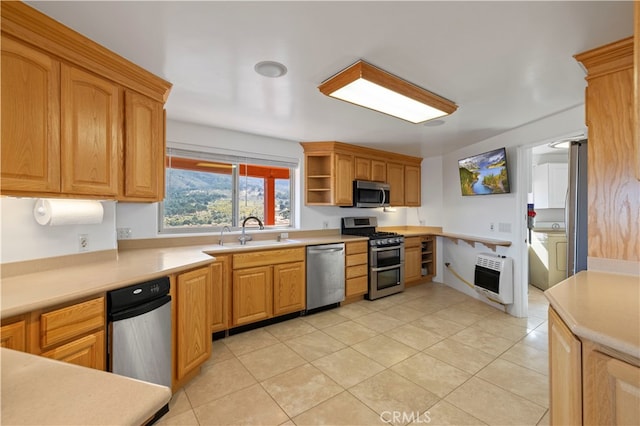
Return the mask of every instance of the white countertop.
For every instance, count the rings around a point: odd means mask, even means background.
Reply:
[[[640,277],[635,275],[627,275],[588,271],[582,271],[552,287],[544,292],[551,305],[570,329],[575,335],[640,359]]]
[[[343,241],[363,240],[367,238],[337,235],[277,241],[260,241],[250,242],[243,246],[237,244],[227,244],[223,246],[216,244],[206,244],[172,247],[160,247],[122,250],[113,258],[97,261],[71,265],[53,269],[3,278],[0,288],[0,317],[4,319],[16,315],[65,303],[162,276],[192,269],[212,263],[217,255],[230,254],[241,251],[262,250],[278,248],[289,248]]]
[[[93,369],[78,366],[4,348],[0,348],[1,366],[1,405],[2,423],[6,425],[141,425],[171,400],[171,392],[169,388]]]

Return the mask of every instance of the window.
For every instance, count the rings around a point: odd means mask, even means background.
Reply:
[[[291,208],[296,162],[279,161],[203,153],[173,149],[169,149],[166,162],[166,190],[165,199],[159,209],[159,230],[165,233],[219,231],[223,226],[238,227],[247,216],[255,216],[261,219],[265,226],[280,227],[292,227],[294,222]]]

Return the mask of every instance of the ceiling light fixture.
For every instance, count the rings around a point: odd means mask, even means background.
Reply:
[[[272,78],[276,78],[284,76],[287,72],[287,68],[282,64],[278,62],[272,61],[261,61],[254,66],[254,70],[259,74],[266,77]]]
[[[414,123],[419,123],[448,115],[457,110],[457,105],[450,101],[365,62],[360,60],[322,83],[318,88],[323,94]]]

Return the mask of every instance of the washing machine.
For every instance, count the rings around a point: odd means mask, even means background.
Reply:
[[[531,235],[531,239],[529,247],[529,284],[533,285],[542,290],[545,290],[565,279],[567,276],[567,239],[564,231],[554,230],[548,231],[544,230],[542,231],[534,230]]]

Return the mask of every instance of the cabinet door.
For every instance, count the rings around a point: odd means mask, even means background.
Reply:
[[[419,280],[421,277],[421,261],[422,255],[420,246],[416,247],[405,247],[405,281],[410,282]]]
[[[0,102],[1,114],[1,178],[2,192],[60,192],[60,63],[48,56],[13,40],[3,35],[1,49],[1,84],[2,102]]]
[[[95,333],[88,335],[43,353],[40,355],[42,356],[77,365],[101,370],[105,370],[105,335],[103,330]]]
[[[354,180],[364,180],[369,181],[371,178],[371,160],[366,158],[359,157],[355,157],[354,174]]]
[[[353,167],[353,157],[350,155],[336,153],[335,156],[335,173],[334,192],[335,196],[334,203],[336,205],[342,205],[351,206],[353,197],[353,178],[354,174]]]
[[[274,315],[280,315],[304,310],[306,306],[306,291],[305,262],[296,262],[292,263],[274,265],[273,268]]]
[[[404,205],[404,196],[405,182],[404,165],[396,163],[387,163],[387,177],[390,188],[390,205],[395,206],[400,206]]]
[[[212,279],[211,306],[211,332],[215,332],[225,330],[229,327],[230,285],[230,261],[229,256],[216,256],[216,262],[211,265]]]
[[[584,413],[584,424],[613,425],[640,425],[640,368],[594,350],[586,356],[584,370],[591,375],[585,378]]]
[[[125,93],[125,124],[124,157],[125,170],[124,179],[124,198],[135,199],[140,198],[159,201],[164,197],[160,190],[163,189],[165,149],[163,126],[164,122],[163,107],[161,103],[127,89]]]
[[[177,348],[176,353],[177,379],[179,380],[208,359],[211,353],[211,322],[209,317],[211,296],[211,275],[210,268],[206,267],[180,274],[177,278],[176,306]]]
[[[378,160],[371,160],[371,180],[378,182],[387,182],[387,167],[386,162]]]
[[[118,173],[120,162],[119,152],[120,128],[120,88],[113,83],[73,67],[63,64],[61,68],[61,133],[62,191],[66,193],[103,196],[115,196],[118,191]]]
[[[421,206],[421,168],[419,167],[405,165],[404,196],[404,205],[409,206]]]
[[[240,269],[233,271],[233,282],[232,299],[233,307],[232,311],[233,325],[235,326],[250,323],[273,317],[272,273],[273,274],[271,265],[252,268]]]
[[[0,347],[26,352],[26,323],[24,319],[4,325],[0,328]]]
[[[553,309],[549,307],[549,362],[550,378],[550,424],[555,425],[575,425],[582,424],[582,408],[581,343],[571,332]]]
[[[549,208],[565,208],[565,203],[568,185],[568,164],[552,163],[549,166]]]

